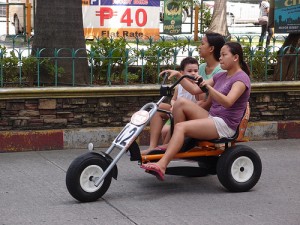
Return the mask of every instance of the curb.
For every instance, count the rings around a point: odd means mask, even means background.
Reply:
[[[74,149],[87,148],[88,143],[92,142],[96,148],[105,148],[110,146],[115,137],[116,137],[123,127],[117,127],[115,128],[108,127],[104,128],[69,129],[34,131],[0,131],[0,152],[11,152],[30,151],[53,150]],[[251,141],[266,140],[289,139],[300,139],[300,121],[261,121],[259,122],[249,122],[245,135],[245,139]],[[149,128],[146,128],[138,138],[137,141],[140,145],[148,145],[149,141]]]

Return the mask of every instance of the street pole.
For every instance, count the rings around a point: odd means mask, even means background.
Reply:
[[[197,4],[195,7],[195,14],[194,29],[194,41],[198,41],[198,37],[199,29],[198,31],[199,17],[199,7]]]

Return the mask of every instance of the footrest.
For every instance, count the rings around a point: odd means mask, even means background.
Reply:
[[[204,168],[196,167],[184,166],[180,166],[178,167],[168,167],[165,174],[172,175],[176,175],[190,177],[202,177],[207,175],[208,174],[208,170]]]

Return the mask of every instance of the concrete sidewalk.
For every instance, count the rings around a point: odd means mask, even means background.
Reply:
[[[104,148],[109,146],[121,130],[123,127],[112,128],[110,127],[101,127],[97,128],[71,129],[54,130],[32,131],[0,131],[0,152],[34,151],[38,150],[67,149],[72,149],[87,148],[88,143],[92,142],[96,148]],[[265,122],[249,122],[245,135],[245,139],[254,141],[261,140],[293,139],[300,139],[300,121],[267,121]],[[142,133],[137,140],[140,145],[149,145],[149,129],[147,128]]]
[[[130,161],[127,155],[122,156],[118,163],[118,180],[113,180],[107,192],[98,201],[89,203],[79,203],[69,193],[65,185],[66,172],[71,162],[77,157],[88,151],[82,149],[20,152],[0,154],[0,197],[0,225],[129,225],[282,225],[298,225],[300,217],[300,168],[299,164],[300,158],[299,149],[300,139],[287,139],[285,140],[253,141],[241,144],[251,146],[261,157],[263,169],[260,180],[250,191],[241,193],[232,193],[223,188],[216,175],[211,175],[203,177],[187,177],[166,175],[165,182],[159,181],[153,176],[146,173],[134,162]]]

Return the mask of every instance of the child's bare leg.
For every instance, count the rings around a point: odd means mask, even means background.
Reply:
[[[174,132],[171,138],[167,148],[166,152],[162,158],[156,163],[159,167],[164,174],[166,169],[169,163],[180,149],[183,144],[185,136],[199,139],[204,138],[210,139],[217,138],[218,136],[213,120],[208,118],[208,112],[199,106],[187,100],[180,98],[174,105],[173,112],[175,121],[175,125]],[[191,120],[193,121],[186,121]]]
[[[162,141],[163,144],[167,144],[169,141],[168,135],[170,134],[168,134],[170,131],[170,125],[166,124],[165,124],[162,129],[161,131]]]
[[[150,122],[150,143],[149,147],[145,150],[141,151],[142,156],[143,155],[147,154],[152,150],[158,145],[161,133],[161,131],[166,119],[168,119],[168,116],[164,113],[157,112],[152,118]],[[165,110],[169,110],[171,106],[167,104],[163,103],[161,103],[159,107],[160,108]]]
[[[184,141],[184,138],[187,136],[194,138],[203,139],[210,139],[217,138],[218,134],[215,126],[213,120],[209,118],[203,118],[202,120],[200,116],[200,119],[195,120],[191,121],[186,121],[178,123],[175,126],[174,132],[171,138],[166,151],[164,155],[157,163],[157,164],[162,172],[165,173],[165,171],[169,163],[174,157],[176,153],[178,153],[182,146]]]
[[[163,140],[163,145],[167,145],[169,142],[171,138],[171,129],[169,128],[166,134],[164,139]]]

